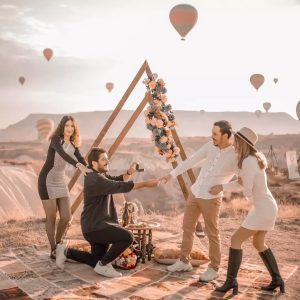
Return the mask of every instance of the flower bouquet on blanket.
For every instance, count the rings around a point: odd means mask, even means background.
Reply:
[[[127,248],[124,252],[115,259],[112,264],[116,268],[127,270],[133,269],[136,267],[139,260],[139,255],[138,250],[135,249],[134,246],[130,246],[132,247]]]

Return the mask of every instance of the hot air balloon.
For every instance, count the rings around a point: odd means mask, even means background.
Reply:
[[[264,76],[261,74],[253,74],[252,76],[251,74],[250,81],[253,86],[257,91],[264,82]]]
[[[36,124],[36,127],[38,131],[38,139],[44,141],[48,140],[49,137],[52,131],[54,126],[54,122],[50,119],[39,119]]]
[[[23,77],[19,77],[19,81],[22,86],[25,82],[25,77],[21,76]]]
[[[300,101],[299,101],[296,107],[296,112],[299,120],[300,122]]]
[[[278,78],[274,78],[273,80],[275,84],[278,82]]]
[[[109,92],[111,92],[114,86],[115,85],[111,82],[107,82],[109,83],[106,83],[106,87]]]
[[[53,54],[53,50],[49,48],[45,48],[43,51],[43,54],[44,56],[47,60],[48,61],[52,58]]]
[[[260,117],[261,113],[262,114],[261,110],[256,110],[255,113],[256,116],[259,117]]]
[[[265,102],[264,104],[263,102],[263,106],[266,112],[268,112],[271,107],[271,103],[267,102]]]
[[[180,39],[184,41],[186,36],[196,23],[198,18],[198,14],[196,9],[192,6],[187,4],[179,4],[181,5],[177,5],[170,10],[169,16],[171,23],[175,29],[179,34],[182,38]]]

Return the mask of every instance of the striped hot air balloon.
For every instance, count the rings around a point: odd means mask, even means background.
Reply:
[[[194,26],[196,23],[198,18],[198,14],[197,10],[193,6],[186,4],[179,4],[172,8],[169,14],[169,18],[171,23],[175,29],[179,34],[182,38],[180,39],[184,41],[186,36]]]
[[[54,122],[50,119],[39,119],[36,124],[36,126],[38,133],[38,139],[44,141],[48,140],[52,131],[54,126]]]

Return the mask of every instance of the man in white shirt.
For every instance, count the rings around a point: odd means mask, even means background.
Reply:
[[[193,266],[190,263],[190,255],[193,245],[194,236],[198,218],[202,213],[209,242],[209,253],[210,263],[206,271],[200,275],[199,280],[208,282],[217,278],[221,259],[219,225],[219,215],[223,193],[221,192],[217,195],[210,194],[210,190],[213,185],[227,183],[237,174],[238,170],[236,153],[230,141],[231,133],[231,124],[227,121],[222,120],[215,123],[212,129],[212,142],[208,142],[190,157],[181,163],[165,177],[160,179],[166,182],[176,177],[201,162],[202,167],[197,179],[191,188],[191,192],[186,203],[183,221],[183,235],[180,259],[172,265],[167,267],[167,270],[172,272],[191,271]]]

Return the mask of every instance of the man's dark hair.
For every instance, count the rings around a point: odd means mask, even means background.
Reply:
[[[220,120],[220,121],[214,123],[214,126],[218,126],[220,129],[220,131],[222,135],[227,134],[228,136],[228,138],[230,138],[232,133],[232,127],[230,123],[228,121],[224,120]]]
[[[102,148],[94,147],[91,151],[88,156],[88,163],[91,168],[92,166],[92,161],[96,161],[97,162],[99,158],[102,153],[107,153],[107,151],[106,150]]]

